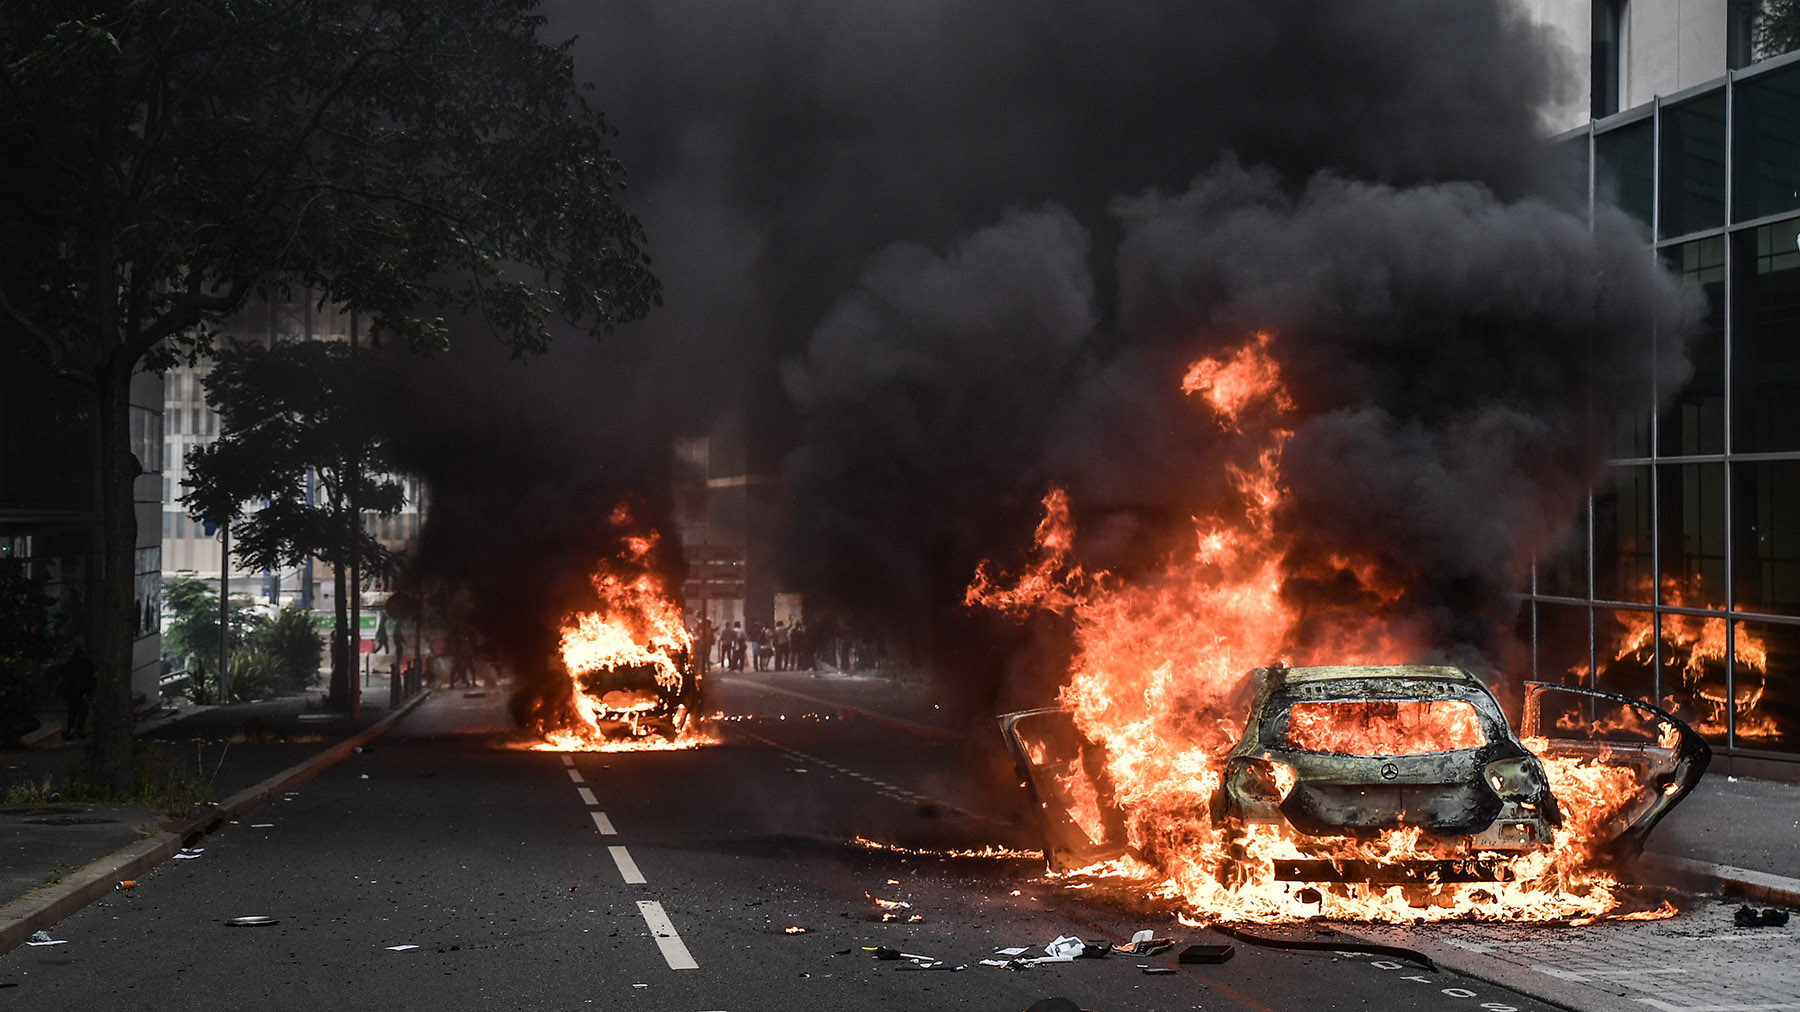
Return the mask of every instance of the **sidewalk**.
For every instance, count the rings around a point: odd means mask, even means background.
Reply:
[[[225,706],[180,706],[152,712],[139,722],[136,737],[150,749],[151,762],[201,785],[217,807],[194,820],[170,820],[168,813],[150,807],[53,803],[0,806],[0,951],[7,951],[38,926],[46,926],[92,900],[80,900],[81,889],[110,889],[112,878],[129,878],[169,857],[185,839],[232,813],[266,801],[273,784],[294,784],[336,761],[428,695],[420,692],[390,713],[388,679],[374,675],[363,690],[359,719],[320,709],[321,692]],[[86,753],[83,742],[60,743],[60,735],[50,738],[51,747],[0,754],[0,784],[27,785],[59,784]]]

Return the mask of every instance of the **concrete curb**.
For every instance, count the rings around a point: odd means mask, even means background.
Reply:
[[[1346,935],[1371,942],[1413,950],[1429,958],[1441,969],[1499,987],[1570,1012],[1643,1012],[1643,1005],[1613,992],[1601,990],[1584,983],[1530,971],[1516,964],[1479,952],[1398,929],[1375,925],[1332,924],[1334,928]]]
[[[1666,855],[1646,853],[1639,858],[1640,869],[1656,879],[1695,891],[1741,897],[1753,902],[1800,909],[1800,879],[1731,866]]]
[[[393,726],[431,695],[426,689],[366,729],[217,804],[198,817],[182,820],[167,820],[159,831],[93,862],[54,885],[34,891],[0,909],[0,953],[12,951],[38,930],[46,929],[117,888],[120,881],[134,878],[164,863],[187,842],[222,825],[228,818],[256,807],[340,761]]]
[[[912,721],[864,709],[779,686],[735,678],[719,677],[720,682],[789,696],[833,710],[845,719],[859,718],[869,720],[916,736],[953,743],[963,741],[965,736],[953,732]]]

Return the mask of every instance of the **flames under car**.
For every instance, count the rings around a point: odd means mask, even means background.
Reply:
[[[1285,827],[1303,850],[1319,857],[1276,860],[1274,878],[1296,882],[1448,883],[1488,880],[1506,875],[1506,855],[1549,847],[1564,819],[1541,758],[1565,757],[1626,767],[1638,792],[1607,825],[1614,849],[1635,849],[1654,824],[1697,783],[1711,755],[1706,743],[1681,721],[1656,707],[1623,696],[1546,683],[1527,683],[1522,730],[1536,751],[1525,746],[1488,690],[1469,672],[1450,666],[1401,665],[1255,669],[1255,693],[1241,738],[1223,757],[1222,779],[1204,813],[1212,831],[1226,844],[1258,824]],[[1045,709],[1005,715],[1000,720],[1009,750],[1038,806],[1051,866],[1068,869],[1130,852],[1155,864],[1157,855],[1131,845],[1126,814],[1112,793],[1103,747],[1082,737],[1067,710]],[[1417,827],[1439,859],[1402,861],[1342,860],[1331,843],[1404,827]]]

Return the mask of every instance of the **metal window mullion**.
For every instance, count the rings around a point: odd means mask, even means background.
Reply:
[[[1735,488],[1733,468],[1734,435],[1734,365],[1733,342],[1736,309],[1733,234],[1730,227],[1736,211],[1734,186],[1736,133],[1735,108],[1736,70],[1728,70],[1725,85],[1725,115],[1724,186],[1726,231],[1723,241],[1722,357],[1723,383],[1722,426],[1724,482],[1725,595],[1725,682],[1727,706],[1725,747],[1729,753],[1737,747],[1735,717],[1737,664],[1735,646],[1736,602],[1735,545]]]

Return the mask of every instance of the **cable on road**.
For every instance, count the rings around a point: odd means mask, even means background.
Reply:
[[[1256,935],[1238,926],[1226,923],[1214,923],[1211,929],[1246,943],[1263,947],[1294,950],[1345,952],[1353,952],[1387,956],[1410,960],[1433,972],[1440,971],[1435,963],[1422,953],[1403,947],[1366,943],[1346,935],[1343,941],[1327,941],[1276,937]]]

